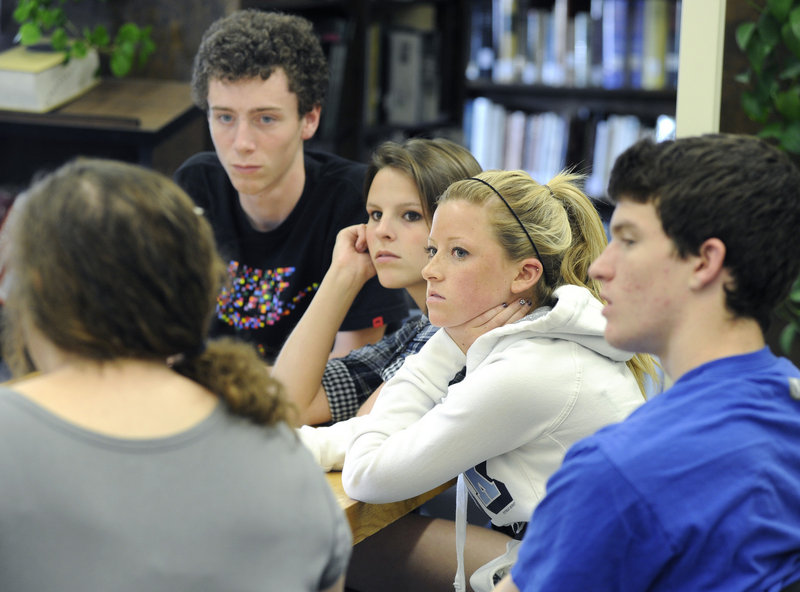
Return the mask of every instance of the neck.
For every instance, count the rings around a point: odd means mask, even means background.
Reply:
[[[117,437],[136,438],[161,437],[185,431],[208,416],[217,405],[217,398],[201,386],[169,369],[164,361],[148,361],[124,359],[102,362],[73,359],[54,369],[15,384],[15,390],[67,421],[89,430]]]
[[[689,371],[713,360],[755,352],[763,348],[765,344],[763,333],[755,319],[726,319],[713,328],[706,324],[695,324],[696,330],[688,331],[679,339],[674,339],[659,356],[666,372],[672,380],[676,380]],[[709,340],[709,335],[714,337]]]
[[[411,297],[415,304],[423,313],[427,314],[426,298],[427,290],[427,283],[423,281],[408,287],[407,285],[406,290]]]

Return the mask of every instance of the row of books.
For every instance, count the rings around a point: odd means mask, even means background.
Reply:
[[[659,141],[675,137],[675,119],[666,115],[659,116],[653,125],[647,124],[634,115],[614,114],[603,116],[596,114],[588,117],[552,112],[530,113],[509,110],[485,97],[478,97],[467,102],[465,107],[464,132],[468,147],[484,169],[524,170],[539,182],[545,183],[560,171],[568,167],[587,175],[585,189],[590,196],[601,199],[605,194],[610,170],[617,156],[640,138],[648,136]]]
[[[569,11],[570,0],[552,0],[552,6],[543,8],[540,3],[529,0],[471,0],[470,49],[466,77],[471,80],[484,79],[499,83],[519,83],[558,86],[657,89],[674,88],[677,84],[681,0],[588,0],[588,10]]]

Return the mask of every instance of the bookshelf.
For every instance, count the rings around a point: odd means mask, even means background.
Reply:
[[[643,134],[669,134],[675,123],[680,0],[432,0],[418,3],[405,0],[240,0],[241,7],[280,10],[300,14],[315,23],[331,61],[331,87],[315,145],[363,162],[383,139],[443,135],[467,145],[485,168],[525,168],[537,178],[548,178],[566,165],[588,174],[587,191],[601,198],[606,186],[604,175],[618,152]],[[559,155],[545,166],[530,162],[535,147],[538,153]],[[403,64],[399,56],[413,57]]]
[[[331,69],[331,81],[318,132],[310,144],[359,161],[366,161],[373,148],[384,140],[423,135],[460,135],[464,98],[463,72],[465,66],[466,0],[432,0],[424,2],[396,0],[240,0],[240,7],[282,11],[302,15],[311,21],[320,35]]]
[[[469,0],[469,31],[467,67],[465,79],[465,136],[467,144],[485,168],[523,168],[544,182],[566,165],[588,174],[587,191],[596,198],[604,197],[608,170],[618,152],[643,135],[667,136],[674,132],[681,0]]]

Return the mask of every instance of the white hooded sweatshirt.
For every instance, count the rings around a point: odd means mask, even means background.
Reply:
[[[443,329],[437,332],[417,354],[409,356],[395,376],[386,383],[370,414],[323,428],[301,427],[300,435],[324,469],[341,468],[344,491],[354,499],[375,503],[398,501],[421,494],[463,473],[471,495],[498,527],[529,520],[534,508],[545,494],[546,481],[560,465],[569,446],[607,424],[621,421],[644,400],[633,375],[625,363],[632,355],[611,346],[605,341],[602,305],[586,288],[568,285],[555,290],[556,305],[539,309],[517,322],[494,329],[476,340],[465,355]],[[450,387],[449,382],[466,365],[466,377]]]

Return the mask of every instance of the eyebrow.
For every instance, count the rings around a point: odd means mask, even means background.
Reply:
[[[626,220],[622,220],[624,221],[613,223],[611,224],[610,229],[612,233],[618,233],[621,231],[628,230],[637,231],[640,229],[635,224]]]
[[[395,205],[398,208],[406,208],[411,207],[422,208],[422,205],[417,201],[409,201],[407,202],[403,202]],[[367,201],[367,206],[380,207],[372,201]]]
[[[256,107],[245,112],[251,114],[257,114],[270,111],[274,112],[283,110],[277,106],[271,107]],[[234,108],[220,105],[210,105],[210,110],[237,111]]]

